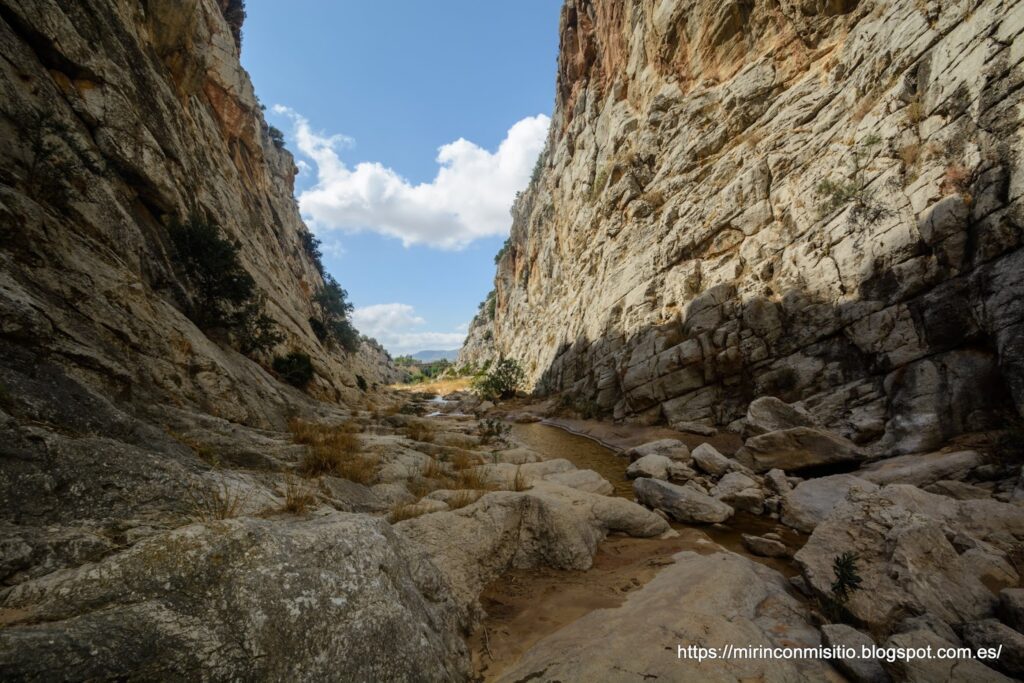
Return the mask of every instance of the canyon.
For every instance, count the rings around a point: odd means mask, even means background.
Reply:
[[[350,337],[344,291],[327,271],[294,196],[297,168],[240,63],[245,15],[242,0],[0,0],[0,656],[3,680],[529,680],[998,681],[1024,678],[1024,278],[1021,115],[1024,78],[1024,3],[1011,0],[697,0],[564,0],[551,130],[532,179],[513,204],[511,235],[498,257],[494,291],[470,327],[455,370],[436,384],[398,386],[407,376],[374,339]],[[950,659],[823,656],[697,660],[679,655],[693,648],[962,648]],[[522,366],[524,382],[495,393],[481,382],[504,361]],[[1000,658],[967,656],[999,647]]]

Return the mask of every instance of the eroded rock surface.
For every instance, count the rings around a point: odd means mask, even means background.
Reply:
[[[983,429],[1024,408],[1024,252],[1021,248],[1020,74],[1024,40],[1024,8],[1014,0],[775,3],[758,0],[742,4],[643,0],[625,10],[617,0],[569,0],[562,10],[556,105],[549,139],[536,177],[515,205],[511,237],[496,269],[494,321],[479,318],[461,355],[463,362],[499,356],[519,358],[541,392],[564,392],[611,416],[641,421],[726,426],[745,416],[752,399],[769,396],[800,403],[816,423],[879,453],[928,451],[959,433]]]

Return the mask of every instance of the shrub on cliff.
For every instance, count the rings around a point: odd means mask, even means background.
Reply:
[[[284,356],[276,356],[273,361],[273,368],[281,377],[285,381],[301,389],[305,388],[313,378],[314,372],[310,356],[300,351],[293,351]]]
[[[518,362],[513,359],[500,359],[490,371],[477,377],[473,384],[475,390],[481,395],[489,399],[506,399],[514,397],[517,390],[525,384],[526,378],[524,371]]]
[[[347,301],[347,293],[329,273],[324,279],[325,283],[314,296],[314,302],[319,310],[319,317],[311,319],[311,326],[321,341],[328,343],[337,343],[347,351],[352,352],[358,349],[360,338],[358,331],[351,324],[349,316],[353,309],[353,305]]]
[[[256,288],[254,280],[241,264],[238,254],[240,246],[222,235],[219,226],[194,215],[184,222],[176,221],[171,225],[169,233],[177,263],[183,272],[193,295],[186,308],[187,315],[203,330],[223,329],[227,331],[234,342],[245,354],[272,348],[282,339],[273,320],[264,313],[263,300]]]

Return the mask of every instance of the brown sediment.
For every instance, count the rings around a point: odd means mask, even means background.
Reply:
[[[595,610],[614,608],[622,604],[628,594],[648,583],[663,567],[672,563],[674,555],[685,549],[708,555],[723,550],[698,529],[682,528],[678,537],[665,539],[642,539],[620,536],[611,536],[600,545],[589,571],[562,571],[551,569],[512,570],[487,587],[479,599],[488,615],[469,640],[475,670],[481,680],[493,680],[513,664],[539,640]]]
[[[742,545],[742,534],[779,533],[790,548],[798,548],[806,538],[780,526],[776,520],[738,512],[727,525],[671,525],[678,535],[672,538],[644,539],[612,535],[599,546],[590,571],[563,571],[551,569],[511,570],[486,588],[479,601],[488,615],[469,639],[475,670],[480,680],[493,680],[512,665],[537,642],[596,609],[612,609],[622,604],[628,594],[647,583],[681,551],[688,550],[704,554],[731,551],[770,567],[789,577],[799,572],[790,560],[752,556]],[[632,483],[625,475],[627,461],[601,442],[624,448],[658,438],[678,438],[678,432],[661,428],[614,425],[578,420],[557,420],[550,423],[516,424],[511,432],[516,441],[549,458],[565,458],[579,468],[595,470],[613,485],[614,495],[633,499]],[[699,441],[713,441],[701,436]]]

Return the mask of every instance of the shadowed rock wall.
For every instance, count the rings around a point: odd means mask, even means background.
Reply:
[[[1024,4],[1009,1],[792,3],[616,2],[569,0],[562,11],[556,111],[540,174],[515,205],[511,241],[498,266],[496,319],[472,330],[461,359],[472,362],[503,354],[521,359],[540,393],[564,392],[615,418],[724,425],[741,416],[752,397],[769,394],[804,403],[821,421],[856,440],[889,452],[930,448],[954,433],[985,428],[1024,408],[1024,257],[1021,247],[1021,83],[1024,79]]]

